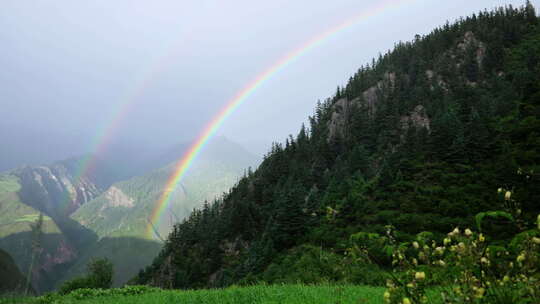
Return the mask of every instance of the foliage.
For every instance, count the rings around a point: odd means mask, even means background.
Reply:
[[[113,270],[113,266],[111,262],[104,258],[99,259],[95,259],[91,261],[88,265],[88,274],[87,278],[89,279],[92,284],[94,288],[110,288],[112,284]]]
[[[529,235],[520,238],[514,249],[490,244],[482,233],[475,233],[468,229],[462,232],[456,227],[439,245],[433,242],[431,246],[414,243],[411,250],[399,250],[394,254],[396,269],[404,268],[405,276],[395,276],[388,283],[388,289],[384,295],[386,303],[427,303],[428,299],[425,295],[426,281],[439,269],[451,275],[443,283],[444,288],[441,293],[444,303],[537,303],[540,299],[540,238]]]
[[[514,221],[514,219],[511,214],[508,213],[503,211],[489,211],[485,212],[481,212],[476,215],[475,218],[477,229],[482,232],[482,223],[487,217],[492,218],[504,218],[510,221]]]
[[[32,255],[30,266],[28,269],[28,273],[27,278],[28,278],[26,286],[25,294],[29,294],[31,287],[31,279],[33,275],[35,268],[34,270],[35,263],[41,253],[42,249],[42,244],[41,246],[42,241],[43,229],[43,215],[44,214],[40,213],[38,218],[34,221],[36,222],[30,224],[32,239],[31,245]]]
[[[87,266],[88,273],[86,276],[72,279],[63,283],[59,290],[60,294],[67,294],[75,290],[84,289],[90,289],[109,288],[112,286],[113,270],[113,266],[111,262],[104,258],[91,260]]]

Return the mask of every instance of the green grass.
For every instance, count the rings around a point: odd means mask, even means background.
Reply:
[[[72,294],[66,296],[50,298],[50,303],[66,304],[71,303],[79,303],[96,304],[101,303],[130,304],[163,304],[167,303],[198,304],[250,304],[254,303],[267,304],[302,304],[306,303],[337,304],[368,304],[383,303],[383,294],[385,289],[381,287],[351,286],[333,286],[327,285],[317,286],[295,285],[275,285],[271,286],[261,285],[246,287],[230,287],[225,289],[184,291],[178,290],[165,290],[151,291],[140,294],[128,295],[116,295],[90,296],[81,299]],[[0,304],[15,303],[48,303],[38,301],[39,298],[6,298],[0,300]]]
[[[20,185],[17,177],[10,175],[6,175],[2,174],[1,176],[0,174],[0,193],[13,192],[19,191],[21,187]]]
[[[35,213],[37,214],[27,214],[20,217],[14,220],[14,222],[30,222],[32,223],[36,221],[39,217],[39,213]],[[53,220],[49,217],[45,215],[43,217],[43,221],[50,221]]]

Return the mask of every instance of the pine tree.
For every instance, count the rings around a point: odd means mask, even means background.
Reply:
[[[42,250],[42,246],[41,241],[42,243],[43,227],[43,214],[39,212],[39,215],[35,222],[30,224],[31,234],[32,238],[31,243],[31,252],[32,256],[30,265],[28,269],[27,282],[25,293],[27,296],[30,289],[30,285],[32,280],[34,271],[35,263],[39,261],[40,255]]]

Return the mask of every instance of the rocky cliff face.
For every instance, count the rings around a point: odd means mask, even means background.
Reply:
[[[86,177],[75,177],[66,167],[61,164],[56,164],[49,166],[40,166],[34,167],[26,166],[15,170],[11,173],[19,178],[22,188],[19,193],[23,202],[28,204],[48,215],[55,218],[68,216],[76,210],[83,204],[91,200],[101,193],[101,191],[98,186]]]
[[[344,98],[340,99],[333,105],[334,111],[328,125],[329,133],[328,140],[330,141],[338,137],[342,137],[346,136],[345,129],[350,118],[353,108],[363,108],[368,112],[370,116],[374,115],[377,109],[377,103],[381,98],[385,98],[384,93],[387,89],[392,91],[395,87],[396,79],[396,73],[392,72],[388,72],[384,74],[383,79],[379,80],[375,85],[370,87],[361,93],[361,97],[350,100]]]
[[[404,130],[404,134],[410,127],[419,128],[423,128],[430,132],[430,126],[431,122],[429,118],[426,113],[425,107],[421,105],[417,105],[408,115],[401,116],[400,121],[401,125],[401,129]]]
[[[80,254],[80,248],[86,241],[91,240],[92,233],[86,230],[68,217],[75,210],[101,193],[99,187],[87,177],[77,178],[73,169],[60,162],[47,166],[24,166],[11,171],[0,176],[4,183],[4,187],[0,187],[0,212],[5,213],[0,219],[0,225],[2,229],[0,236],[0,247],[8,252],[13,258],[18,267],[26,274],[30,273],[29,279],[37,293],[51,290],[66,268],[76,260]],[[42,234],[38,237],[31,231],[30,227],[38,218],[41,212],[44,216]],[[35,262],[31,270],[29,269],[33,258]],[[8,182],[11,186],[5,187]]]
[[[328,141],[345,136],[351,114],[354,108],[360,108],[366,111],[371,116],[375,115],[380,101],[388,97],[388,92],[392,92],[395,89],[397,80],[404,83],[410,82],[407,74],[397,74],[388,70],[376,84],[363,91],[359,97],[350,100],[346,98],[342,98],[336,101],[332,106],[334,110],[328,123]],[[482,71],[483,67],[484,59],[486,55],[486,44],[478,39],[472,31],[466,31],[462,38],[455,42],[454,47],[440,55],[439,61],[449,60],[454,63],[456,69],[462,68],[466,63],[468,55],[471,54],[473,59],[477,65],[478,71]],[[404,134],[410,127],[423,128],[430,130],[430,119],[424,105],[418,104],[410,110],[408,114],[401,116],[399,126]],[[431,90],[440,89],[447,92],[449,90],[448,83],[442,73],[435,67],[425,71],[425,76],[430,86]],[[477,86],[477,80],[464,77],[463,83],[469,86],[473,87]],[[353,130],[352,131],[357,132],[360,130]]]

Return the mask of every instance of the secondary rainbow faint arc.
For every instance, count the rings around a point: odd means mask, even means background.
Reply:
[[[393,0],[389,1],[383,1],[378,5],[321,33],[282,57],[276,62],[255,78],[226,103],[224,107],[206,126],[177,164],[173,172],[167,181],[166,185],[151,214],[150,219],[147,225],[146,234],[147,238],[153,238],[154,228],[169,204],[171,195],[178,184],[182,179],[200,152],[229,116],[255,91],[274,75],[292,63],[306,53],[319,45],[332,36],[344,30],[384,11],[405,2],[411,2],[414,0]]]
[[[170,57],[170,53],[163,56],[155,57],[158,59],[152,61],[141,75],[144,75],[138,78],[131,90],[125,92],[120,101],[113,110],[109,114],[105,120],[106,123],[102,124],[93,137],[90,143],[90,153],[80,159],[78,163],[73,177],[74,181],[79,181],[91,173],[95,166],[99,155],[103,154],[109,145],[120,125],[136,103],[137,97],[141,96],[144,91],[149,87],[153,79],[151,76],[158,74],[160,70],[164,68],[166,59]],[[71,195],[68,191],[63,202],[63,208],[67,208],[72,199]]]
[[[177,34],[180,34],[181,39],[169,41],[160,55],[154,57],[146,66],[142,73],[136,73],[141,76],[135,80],[135,85],[131,86],[130,89],[123,94],[112,111],[110,111],[104,124],[97,130],[90,143],[90,153],[82,158],[77,165],[76,170],[73,177],[75,181],[79,180],[89,174],[94,168],[96,164],[98,155],[102,154],[108,147],[118,129],[125,118],[134,107],[138,98],[142,96],[144,91],[150,86],[154,80],[154,76],[158,74],[167,67],[167,63],[171,62],[171,57],[175,56],[175,51],[179,50],[184,40],[193,33],[189,28],[180,28]],[[66,202],[71,199],[68,192]],[[185,30],[188,34],[184,33]]]

